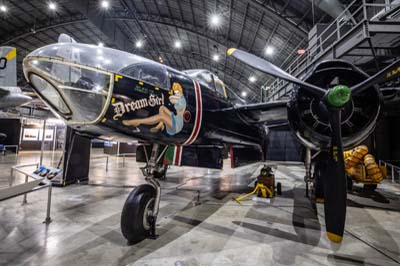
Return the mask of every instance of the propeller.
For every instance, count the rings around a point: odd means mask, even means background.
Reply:
[[[259,70],[265,73],[293,83],[298,85],[307,90],[312,94],[317,97],[321,97],[325,95],[326,91],[314,85],[305,82],[291,75],[278,67],[267,61],[263,59],[251,54],[234,48],[230,48],[227,52],[228,55],[232,56],[254,68]]]
[[[400,59],[399,59],[372,76],[360,83],[351,88],[351,90],[353,94],[357,94],[362,92],[366,89],[376,84],[386,82],[400,76]]]
[[[346,213],[347,190],[343,152],[343,147],[341,129],[341,109],[351,100],[351,94],[359,93],[363,91],[367,88],[381,81],[383,77],[388,77],[384,74],[389,70],[394,73],[393,68],[398,67],[399,62],[396,62],[379,73],[355,86],[351,90],[348,86],[332,83],[333,87],[326,90],[298,79],[269,62],[246,52],[232,48],[227,51],[227,54],[263,72],[296,84],[308,91],[313,95],[321,98],[321,103],[329,113],[329,119],[331,127],[331,144],[329,150],[329,159],[325,176],[324,185],[325,183],[324,195],[325,219],[327,236],[332,242],[340,243],[343,237]]]

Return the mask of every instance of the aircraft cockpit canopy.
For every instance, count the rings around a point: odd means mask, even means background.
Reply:
[[[219,79],[216,75],[207,70],[201,69],[197,69],[193,70],[188,70],[182,71],[188,75],[192,78],[198,81],[202,84],[206,86],[210,89],[215,91],[222,96],[226,98],[227,96],[226,87],[223,81]]]
[[[77,43],[57,43],[40,48],[29,54],[24,61],[24,69],[25,75],[42,98],[62,117],[73,123],[94,123],[99,120],[106,108],[107,98],[111,96],[113,74],[119,74],[145,82],[160,88],[169,89],[168,67],[139,56],[109,48]]]

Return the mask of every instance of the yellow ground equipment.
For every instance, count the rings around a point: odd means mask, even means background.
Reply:
[[[255,187],[253,191],[249,193],[243,195],[236,198],[233,198],[237,203],[242,204],[241,201],[253,195],[257,195],[258,197],[267,198],[273,198],[275,195],[275,177],[273,173],[271,168],[264,165],[265,166],[261,169],[260,174],[257,178],[257,180],[255,183]],[[277,184],[276,191],[279,196],[281,193],[281,184],[279,181]]]
[[[387,171],[385,166],[378,166],[372,154],[368,154],[368,148],[365,144],[357,147],[352,150],[344,152],[346,174],[352,179],[348,179],[348,187],[351,191],[353,181],[364,184],[364,188],[374,190],[381,181],[387,175]]]

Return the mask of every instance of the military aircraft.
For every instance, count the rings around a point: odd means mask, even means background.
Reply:
[[[41,99],[48,105],[52,112],[81,134],[97,138],[118,140],[135,139],[152,144],[150,149],[144,147],[137,157],[145,157],[147,164],[144,174],[147,184],[139,185],[129,195],[121,213],[121,231],[131,244],[155,235],[155,225],[159,208],[161,189],[157,179],[164,163],[215,168],[221,168],[224,145],[229,145],[232,167],[264,159],[269,125],[288,121],[293,131],[303,145],[311,149],[325,151],[329,160],[323,176],[327,236],[331,241],[341,242],[344,230],[346,207],[346,180],[344,170],[343,147],[349,148],[363,141],[373,130],[381,107],[380,92],[374,84],[398,77],[400,61],[395,62],[374,76],[370,77],[352,64],[343,61],[333,60],[318,64],[310,75],[303,82],[268,62],[246,52],[234,49],[228,50],[228,54],[259,70],[297,85],[290,101],[247,104],[229,89],[218,77],[206,70],[194,70],[180,71],[136,55],[104,47],[76,43],[71,41],[42,47],[27,55],[23,62],[24,75]]]
[[[31,97],[28,96],[22,93],[21,88],[17,87],[16,56],[16,48],[12,47],[0,47],[0,109],[14,108],[27,103],[31,101]]]

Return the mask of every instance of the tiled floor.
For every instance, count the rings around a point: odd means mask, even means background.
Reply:
[[[333,245],[326,239],[322,206],[317,206],[318,214],[305,196],[303,181],[304,168],[296,165],[279,165],[276,172],[277,180],[283,183],[283,195],[274,199],[270,204],[248,201],[241,206],[231,199],[247,190],[252,175],[258,172],[260,163],[231,170],[226,162],[226,170],[220,171],[185,167],[169,169],[167,181],[162,182],[163,194],[157,230],[159,235],[158,240],[146,240],[134,246],[127,246],[119,228],[120,214],[124,201],[132,186],[142,183],[143,179],[134,158],[127,158],[123,167],[122,158],[109,157],[109,172],[105,172],[105,159],[92,159],[89,185],[74,185],[64,188],[53,188],[52,222],[49,226],[44,224],[47,190],[42,190],[28,195],[28,204],[21,206],[22,197],[0,202],[0,265],[173,265],[177,266],[216,265],[398,265],[400,261],[400,188],[384,182],[373,195],[366,194],[360,189],[349,195],[346,231],[342,245]],[[18,158],[9,155],[0,158],[0,187],[7,186],[10,167],[16,163],[38,162],[39,153],[22,152]],[[52,154],[46,153],[45,163],[50,165]],[[196,191],[200,191],[200,205],[195,204],[197,197]],[[101,151],[94,151],[92,158],[101,156]],[[57,164],[60,154],[55,154],[53,162]],[[17,176],[17,183],[23,179]]]

